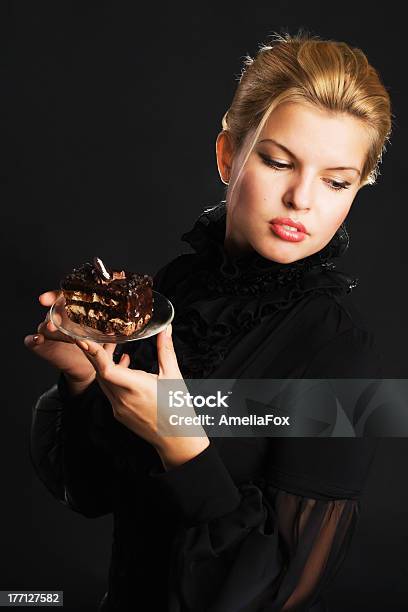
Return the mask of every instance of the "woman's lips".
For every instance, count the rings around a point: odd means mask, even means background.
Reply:
[[[307,234],[305,232],[294,229],[292,230],[286,229],[280,221],[280,223],[274,222],[270,222],[270,226],[275,235],[286,241],[297,242],[304,240]]]

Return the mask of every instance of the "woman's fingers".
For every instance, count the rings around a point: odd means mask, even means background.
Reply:
[[[71,343],[74,343],[74,339],[58,330],[54,324],[49,320],[48,316],[37,326],[37,334],[42,334],[44,337],[46,339]]]
[[[37,334],[32,334],[24,339],[25,346],[30,346],[34,343],[32,338],[36,335],[40,335],[43,337],[39,340],[37,340],[37,345],[42,344],[46,339],[73,343],[74,341],[71,337],[59,331],[55,324],[50,319],[50,312],[49,309],[44,319],[37,327]],[[58,290],[52,290],[40,294],[38,299],[43,306],[50,308],[62,292]],[[54,318],[57,323],[61,323],[61,318],[58,313],[54,313]]]
[[[130,357],[127,353],[123,353],[119,361],[118,365],[128,368],[130,364]]]
[[[113,356],[116,346],[116,344],[112,343],[104,343],[103,346],[108,355],[111,357],[111,358],[113,362]]]
[[[52,290],[43,293],[39,295],[39,300],[42,305],[46,307],[51,307],[59,296],[63,293],[59,290]]]
[[[46,316],[46,320],[48,321],[46,328],[51,332],[56,332],[58,329],[54,322],[58,325],[62,325],[62,319],[61,315],[55,312],[54,312],[53,316],[53,320],[52,322],[50,318],[50,311],[48,311]]]
[[[37,332],[43,333],[45,331],[54,332],[58,329],[54,324],[48,317],[48,312],[46,318],[42,321],[41,321],[37,327]]]
[[[103,376],[108,368],[112,365],[112,359],[110,355],[105,350],[103,345],[97,343],[89,340],[83,341],[77,338],[76,337],[75,342],[81,349],[92,364],[97,372],[98,373]]]
[[[39,346],[43,344],[45,340],[43,335],[39,334],[29,334],[31,335],[27,335],[24,339],[24,345],[28,348],[34,348],[35,346]]]
[[[122,363],[116,364],[113,361],[112,357],[114,349],[110,348],[112,355],[111,355],[105,350],[104,345],[98,344],[90,340],[82,341],[76,338],[76,343],[82,350],[94,367],[99,377],[105,382],[128,387],[131,383],[129,376],[129,372],[123,367],[118,367],[119,365],[123,366],[126,361],[122,361]]]
[[[103,344],[103,346],[108,355],[110,355],[110,356],[113,362],[114,351],[115,351],[117,345],[112,343],[107,343]],[[123,352],[117,364],[126,367],[128,367],[130,363],[130,358],[128,354]]]
[[[117,364],[114,365],[119,365],[123,366],[128,367],[130,363],[130,358],[128,354],[123,352]],[[105,350],[110,356],[113,362],[113,356],[117,345],[112,343],[105,343],[107,344],[103,344],[103,346]]]
[[[42,305],[47,307],[51,307],[55,302],[61,293],[61,291],[56,290],[52,290],[39,295],[39,300]],[[38,326],[37,330],[42,331],[43,327],[52,332],[56,332],[58,328],[54,324],[50,319],[50,311],[48,310],[44,321]],[[57,323],[61,324],[61,316],[57,313],[54,312],[54,318]]]
[[[56,332],[58,328],[56,327],[52,321],[48,321],[46,328],[51,332]]]

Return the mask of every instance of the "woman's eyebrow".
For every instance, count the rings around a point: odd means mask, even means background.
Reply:
[[[273,139],[268,138],[260,141],[258,142],[260,143],[265,142],[269,142],[273,143],[295,159],[296,159],[296,156],[286,147],[275,140]],[[359,174],[357,175],[360,175],[360,171],[356,168],[352,167],[348,167],[340,166],[341,167],[336,167],[326,168],[326,170],[353,170]]]

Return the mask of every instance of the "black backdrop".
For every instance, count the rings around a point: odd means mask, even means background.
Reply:
[[[389,377],[407,378],[406,223],[408,219],[405,192],[407,166],[405,148],[406,123],[404,114],[406,42],[405,23],[395,3],[389,2],[380,9],[369,3],[290,3],[280,2],[191,4],[118,2],[20,2],[2,3],[2,23],[6,24],[9,43],[5,56],[8,69],[3,80],[11,137],[4,148],[6,173],[11,190],[2,208],[1,239],[3,270],[3,388],[1,440],[2,497],[0,590],[64,589],[66,611],[94,611],[106,585],[112,525],[112,516],[89,520],[57,503],[37,478],[29,461],[28,444],[32,404],[38,396],[56,381],[56,372],[22,346],[24,336],[35,331],[46,310],[38,302],[38,294],[56,287],[62,274],[96,254],[112,265],[153,272],[187,247],[179,238],[205,206],[214,205],[224,197],[224,187],[218,177],[215,158],[215,138],[221,127],[221,119],[232,98],[245,54],[254,54],[272,31],[287,27],[292,34],[302,25],[318,36],[341,40],[362,48],[381,75],[390,93],[396,118],[392,144],[386,153],[377,186],[364,188],[357,196],[347,222],[351,237],[351,246],[340,267],[361,278],[354,295],[387,358]],[[351,610],[372,611],[406,609],[408,593],[406,552],[408,495],[404,487],[408,441],[396,438],[383,441],[362,500],[362,518],[348,557],[331,590],[329,600],[333,611]],[[388,221],[390,234],[384,233]]]

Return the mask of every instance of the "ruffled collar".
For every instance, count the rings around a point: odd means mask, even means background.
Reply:
[[[195,253],[179,257],[172,273],[168,275],[167,285],[161,288],[173,303],[176,313],[173,322],[173,340],[183,376],[189,378],[204,378],[217,374],[221,379],[229,366],[227,358],[232,348],[244,336],[262,324],[270,325],[275,316],[281,316],[305,298],[317,295],[328,295],[336,300],[357,285],[357,280],[336,269],[332,259],[341,255],[346,248],[340,231],[321,252],[289,264],[282,264],[266,259],[255,252],[239,257],[231,258],[224,249],[226,222],[226,205],[224,201],[203,211],[190,230],[181,235],[181,239],[192,247]],[[243,376],[246,371],[240,369],[233,374]]]
[[[332,259],[340,257],[347,247],[348,243],[347,233],[340,231],[335,234],[330,242],[320,251],[304,258],[288,264],[273,261],[265,258],[255,251],[238,256],[231,257],[224,248],[224,243],[226,228],[226,201],[221,201],[218,205],[204,209],[196,221],[192,229],[182,234],[181,239],[189,244],[197,254],[206,272],[201,278],[205,283],[208,289],[219,294],[232,294],[239,295],[264,293],[293,283],[297,283],[306,277],[318,277],[325,271],[335,271],[336,265]],[[358,283],[358,278],[349,276],[337,270],[334,274],[330,274],[331,279],[336,278],[337,284],[342,287],[344,293],[350,292]]]

